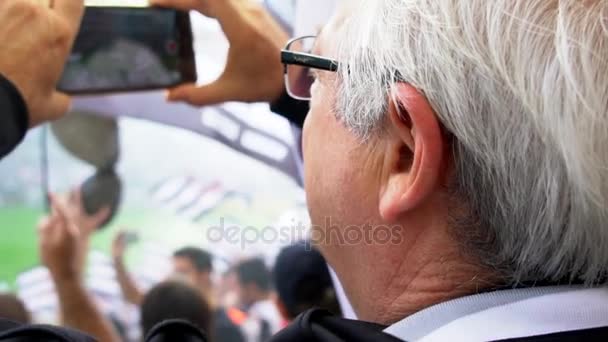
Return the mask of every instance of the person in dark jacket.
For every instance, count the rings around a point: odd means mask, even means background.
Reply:
[[[21,141],[29,128],[46,121],[57,119],[68,111],[69,97],[56,91],[56,85],[61,75],[80,23],[84,7],[83,0],[12,0],[0,2],[0,47],[0,120],[0,159],[12,151]]]
[[[144,297],[141,306],[141,324],[143,336],[148,336],[155,326],[167,320],[174,319],[180,319],[185,320],[192,324],[204,332],[209,333],[212,325],[212,313],[210,305],[202,295],[199,290],[194,288],[187,283],[174,281],[167,281],[159,284],[153,287]]]
[[[321,308],[339,316],[341,312],[336,293],[326,261],[317,249],[305,242],[301,242],[282,248],[277,257],[272,271],[274,286],[277,293],[277,305],[285,320],[291,321],[304,312],[314,308]]]

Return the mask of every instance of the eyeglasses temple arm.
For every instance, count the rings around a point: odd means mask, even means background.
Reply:
[[[296,65],[334,72],[338,71],[339,63],[336,61],[331,59],[313,55],[309,54],[283,50],[281,54],[282,63],[286,65],[286,69],[288,65]]]

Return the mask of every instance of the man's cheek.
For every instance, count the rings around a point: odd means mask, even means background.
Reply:
[[[310,92],[311,94],[311,105],[313,105],[319,97],[318,91],[319,87],[318,88],[319,82],[320,81],[316,80],[315,81],[311,86]]]
[[[302,155],[304,162],[305,162],[307,158],[308,146],[308,140],[309,142],[308,135],[309,130],[308,126],[309,118],[308,116],[305,121],[302,134],[301,145]]]
[[[318,121],[317,114],[311,109],[306,118],[303,129],[302,138],[302,152],[305,164],[311,157],[312,159],[314,153],[322,153],[322,151],[315,148],[315,145],[318,145],[319,134],[321,129],[318,125],[316,121]]]

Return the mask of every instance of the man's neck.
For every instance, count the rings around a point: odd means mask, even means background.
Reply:
[[[353,256],[358,264],[358,270],[354,276],[353,265],[346,265],[345,269],[337,270],[355,310],[360,319],[386,325],[392,324],[419,311],[439,303],[452,299],[481,292],[496,287],[496,282],[492,282],[487,275],[492,273],[466,260],[449,239],[433,237],[428,238],[420,236],[407,246],[382,246],[364,255],[365,251],[370,251],[369,245],[361,250],[353,250],[359,256]],[[377,261],[370,264],[370,260]]]
[[[486,289],[495,287],[494,283],[480,277],[480,268],[457,260],[443,259],[431,261],[422,266],[398,273],[387,285],[386,296],[380,301],[385,303],[385,307],[376,308],[376,316],[374,320],[383,324],[390,325],[431,306],[453,299],[485,291]]]

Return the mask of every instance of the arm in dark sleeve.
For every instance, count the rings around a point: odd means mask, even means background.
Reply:
[[[304,122],[306,118],[307,114],[309,110],[309,101],[302,101],[291,98],[285,90],[280,98],[273,102],[270,107],[273,112],[282,116],[289,120],[292,123],[301,128],[303,128]]]
[[[13,150],[23,139],[27,131],[29,125],[27,107],[21,95],[15,86],[0,74],[0,160]]]

